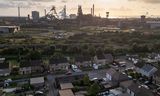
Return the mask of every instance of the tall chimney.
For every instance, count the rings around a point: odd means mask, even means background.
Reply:
[[[46,13],[46,9],[44,9],[44,13],[45,17],[47,14]]]
[[[92,11],[93,11],[91,7],[91,15],[93,16],[93,12]]]
[[[94,10],[95,12],[94,5],[93,3],[93,10],[92,8],[93,12],[92,13],[94,17]]]
[[[18,7],[18,17],[20,20],[20,7]]]

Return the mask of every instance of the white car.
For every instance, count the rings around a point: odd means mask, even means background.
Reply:
[[[12,79],[8,79],[3,82],[7,83],[12,82]]]
[[[147,89],[151,89],[146,85],[140,85],[143,87]]]

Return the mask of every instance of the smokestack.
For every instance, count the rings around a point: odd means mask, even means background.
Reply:
[[[20,20],[20,7],[18,7],[18,17]]]
[[[47,14],[46,13],[46,9],[44,9],[44,13],[45,17]]]
[[[66,10],[66,4],[64,7],[64,18],[66,18],[66,13],[67,15]]]
[[[106,12],[106,18],[110,17],[109,16],[109,12]]]
[[[93,11],[91,7],[91,15],[93,16],[92,10]]]
[[[28,20],[30,20],[30,15],[28,13]]]
[[[92,13],[94,17],[94,9],[95,11],[94,7],[94,3],[93,6],[93,10],[92,8],[93,12]]]

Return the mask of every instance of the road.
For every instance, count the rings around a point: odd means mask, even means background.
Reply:
[[[53,75],[47,75],[47,79],[49,90],[48,96],[58,96],[58,91],[56,87],[55,89],[56,85],[55,87],[56,83],[55,78]]]
[[[119,60],[117,61],[122,61],[126,62],[125,65],[127,66],[123,67],[118,66],[120,67],[116,67],[112,65],[109,66],[116,69],[119,69],[120,73],[121,72],[125,71],[125,69],[135,68],[135,65],[130,61],[126,60],[126,56],[121,56],[117,58]]]
[[[84,73],[88,74],[90,80],[97,78],[98,79],[102,79],[106,77],[106,75],[107,69],[102,69],[104,70],[95,70],[86,72]]]

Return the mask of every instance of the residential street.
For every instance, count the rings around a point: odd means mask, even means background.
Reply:
[[[55,87],[55,82],[56,84],[55,79],[56,78],[52,75],[47,75],[47,80],[49,88],[49,92],[48,96],[58,96],[58,91]]]

